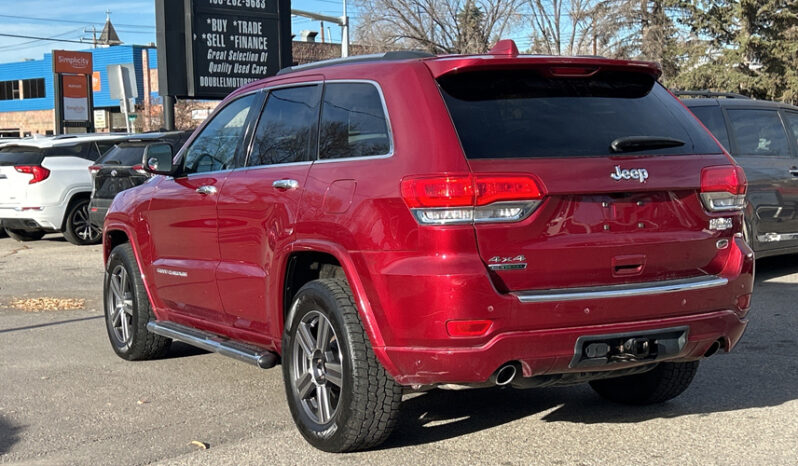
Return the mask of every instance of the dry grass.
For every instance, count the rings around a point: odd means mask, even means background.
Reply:
[[[27,312],[42,312],[51,311],[74,310],[85,309],[86,299],[70,298],[61,298],[41,297],[39,298],[13,298],[7,307]]]

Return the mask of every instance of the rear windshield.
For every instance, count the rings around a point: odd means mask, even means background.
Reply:
[[[0,166],[27,165],[38,165],[43,161],[44,155],[42,151],[36,148],[11,146],[0,149]]]
[[[110,149],[98,160],[98,164],[111,164],[123,166],[131,166],[141,164],[144,150],[147,144],[119,144]]]
[[[682,146],[622,152],[625,154],[671,154],[720,153],[721,149],[685,108],[649,75],[629,72],[601,71],[588,78],[567,78],[548,77],[535,70],[475,71],[444,75],[438,81],[467,158],[505,158],[601,156],[620,155],[611,150],[611,143],[619,138],[640,136],[677,139],[686,143]]]

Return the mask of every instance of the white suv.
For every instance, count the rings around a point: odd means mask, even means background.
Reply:
[[[103,153],[122,138],[119,134],[111,135],[69,135],[20,141],[0,147],[0,224],[10,236],[20,241],[38,240],[47,232],[62,231],[67,240],[76,245],[96,244],[101,241],[100,231],[89,222],[88,207],[92,186],[91,176],[88,167]]]

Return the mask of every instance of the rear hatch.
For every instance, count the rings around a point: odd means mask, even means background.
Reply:
[[[707,274],[718,251],[716,242],[720,234],[730,238],[731,233],[708,230],[708,217],[698,195],[703,167],[731,163],[717,144],[676,99],[656,81],[658,69],[650,67],[615,67],[591,63],[551,66],[544,65],[492,68],[482,65],[477,69],[460,68],[436,77],[475,179],[497,175],[529,176],[544,194],[530,216],[522,221],[474,223],[479,251],[499,287],[506,291],[610,285],[684,278]]]
[[[104,199],[111,200],[120,192],[144,183],[150,177],[141,165],[142,156],[147,143],[142,141],[141,143],[122,143],[109,150],[96,165],[90,167],[94,174],[93,187],[93,197],[97,199]]]
[[[7,146],[0,149],[0,206],[15,206],[19,204],[23,204],[27,198],[27,190],[34,175],[19,171],[16,167],[29,167],[40,166],[44,158],[43,153],[40,149],[34,147],[18,146]]]

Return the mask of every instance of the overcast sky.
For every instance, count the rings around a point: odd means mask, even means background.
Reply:
[[[122,41],[127,44],[147,44],[155,41],[154,0],[0,0],[0,5],[7,7],[0,9],[0,33],[74,40],[86,39],[91,40],[91,32],[83,32],[95,26],[99,34],[105,21],[107,8],[111,10],[111,19]],[[90,44],[45,41],[19,38],[0,37],[0,64],[28,59],[42,59],[44,54],[54,49],[80,50],[90,48]],[[315,12],[337,17],[341,15],[341,2],[336,0],[292,0],[292,8]],[[318,30],[320,22],[295,16],[292,20],[292,33],[297,34],[303,29]],[[341,34],[339,26],[325,24],[325,30],[329,26],[333,42],[340,42]],[[355,11],[349,6],[349,15],[352,22],[357,20]]]

